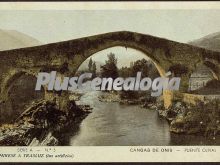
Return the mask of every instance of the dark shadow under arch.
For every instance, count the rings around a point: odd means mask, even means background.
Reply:
[[[35,91],[36,80],[37,80],[36,76],[28,73],[24,71],[20,71],[12,75],[7,81],[4,89],[5,95],[4,101],[0,104],[1,114],[1,122],[3,121],[7,123],[12,121],[16,119],[25,109],[29,105],[34,101],[40,100],[45,98],[45,90],[43,87],[41,91]]]

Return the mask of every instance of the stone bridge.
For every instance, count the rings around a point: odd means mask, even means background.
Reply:
[[[8,92],[13,84],[14,81],[24,74],[28,74],[36,76],[38,72],[45,71],[49,72],[55,70],[62,75],[69,76],[73,76],[81,64],[88,58],[99,51],[109,48],[117,46],[132,48],[142,52],[151,59],[157,68],[161,76],[165,76],[165,73],[173,66],[177,65],[177,64],[187,68],[187,72],[181,75],[181,81],[180,90],[187,93],[190,74],[194,71],[197,65],[204,64],[210,68],[216,79],[220,79],[220,52],[216,52],[173,41],[144,34],[125,31],[121,31],[117,32],[113,32],[82,38],[39,46],[5,51],[0,51],[0,109],[7,109]],[[165,91],[163,95],[164,99],[165,107],[169,107],[172,102],[172,93],[169,91]],[[61,96],[61,97],[66,99],[65,97]]]

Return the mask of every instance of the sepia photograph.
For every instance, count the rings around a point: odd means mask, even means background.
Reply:
[[[25,8],[21,9],[0,9],[0,147],[42,147],[69,146],[73,147],[104,146],[134,146],[128,150],[134,152],[147,152],[148,148],[139,148],[136,146],[161,146],[165,147],[180,146],[208,146],[219,147],[220,141],[220,9],[152,9],[112,9],[82,10],[78,9],[58,10],[33,10]],[[217,152],[217,148],[213,148],[204,152]],[[198,152],[196,148],[188,150]],[[162,150],[168,152],[167,148]]]

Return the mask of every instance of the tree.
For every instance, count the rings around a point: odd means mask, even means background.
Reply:
[[[134,76],[138,73],[136,72],[140,72],[142,73],[142,77],[147,77],[149,72],[149,62],[145,59],[143,57],[143,59],[135,61],[132,66],[131,76]]]
[[[155,66],[150,62],[143,58],[143,59],[132,62],[131,62],[129,67],[122,67],[119,71],[120,76],[125,78],[128,77],[135,77],[138,71],[142,73],[142,78],[145,77],[158,77],[158,75],[159,75]],[[151,99],[151,101],[149,98],[150,92],[147,93],[146,91],[126,91],[122,90],[120,93],[120,97],[123,99],[136,99],[141,97],[145,97],[145,98],[147,102],[151,102],[155,100]]]
[[[92,71],[94,78],[96,75],[96,70],[97,70],[96,66],[96,62],[94,61],[92,65]]]
[[[88,64],[88,68],[91,73],[92,70],[93,62],[91,57]]]
[[[118,73],[117,62],[117,57],[116,59],[115,54],[111,53],[109,54],[108,55],[108,60],[105,61],[105,65],[101,66],[101,76],[104,77],[110,77],[114,79],[118,77]]]
[[[126,78],[131,76],[131,67],[123,67],[119,69],[119,73],[120,77]]]

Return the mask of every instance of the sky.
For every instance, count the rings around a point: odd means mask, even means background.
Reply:
[[[169,39],[172,40],[185,43],[202,37],[209,34],[220,31],[220,10],[154,10],[124,10],[104,11],[100,10],[84,11],[77,10],[77,11],[66,10],[60,11],[59,10],[53,11],[0,11],[0,29],[15,30],[29,35],[44,43],[49,43],[63,41],[103,33],[123,30],[142,33]]]

